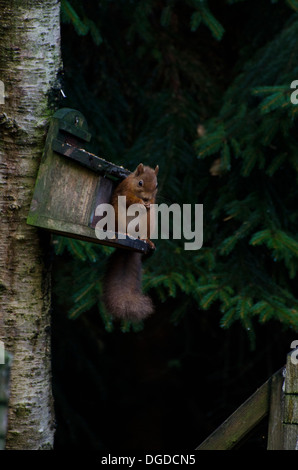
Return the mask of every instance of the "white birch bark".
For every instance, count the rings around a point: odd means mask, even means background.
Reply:
[[[31,0],[0,1],[0,80],[5,84],[5,103],[0,105],[0,340],[4,341],[5,348],[13,355],[11,375],[6,449],[30,450],[49,449],[53,447],[54,423],[51,383],[50,352],[50,277],[45,255],[46,242],[42,242],[46,236],[26,223],[40,159],[44,145],[49,115],[48,94],[56,82],[57,72],[61,65],[60,52],[60,3],[56,0],[35,1]]]

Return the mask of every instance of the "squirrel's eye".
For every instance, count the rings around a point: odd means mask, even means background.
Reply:
[[[158,182],[156,185],[156,188],[158,188]]]
[[[141,180],[138,182],[139,186],[143,186],[143,180]]]

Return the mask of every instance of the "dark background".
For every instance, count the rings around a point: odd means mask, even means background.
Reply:
[[[118,330],[108,334],[101,324],[97,311],[91,311],[73,321],[68,319],[63,311],[56,309],[54,300],[53,319],[53,370],[54,392],[57,425],[55,446],[57,450],[76,449],[107,451],[114,450],[193,451],[200,443],[277,370],[283,366],[295,335],[275,322],[256,328],[257,342],[253,352],[248,337],[241,325],[235,324],[227,331],[219,327],[219,316],[216,311],[198,313],[195,307],[174,327],[170,322],[171,302],[157,309],[157,313],[147,321],[144,331],[124,333]],[[256,430],[242,448],[266,450],[267,438],[267,419]],[[54,272],[63,260],[57,260],[54,267]]]

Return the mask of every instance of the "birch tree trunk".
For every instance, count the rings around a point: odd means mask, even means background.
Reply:
[[[45,235],[26,223],[40,159],[44,144],[50,111],[48,101],[48,94],[57,82],[57,72],[61,66],[60,51],[60,3],[56,0],[16,0],[12,1],[0,0],[0,78],[5,88],[5,103],[0,105],[0,337],[5,347],[13,356],[11,375],[6,449],[32,450],[51,449],[53,445],[54,423],[51,383],[50,340],[50,277],[45,254],[47,244],[44,240]]]

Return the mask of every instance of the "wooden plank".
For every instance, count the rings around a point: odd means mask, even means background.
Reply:
[[[268,425],[268,429],[267,450],[283,450],[283,443],[284,439],[283,432],[283,416],[284,398],[284,394],[282,389],[284,381],[284,373],[285,369],[282,369],[272,377],[271,385],[270,398],[269,421]]]
[[[289,395],[285,395],[284,412],[284,416],[283,420],[285,424],[294,424],[298,425],[298,396],[294,394],[287,394]]]
[[[246,436],[268,413],[271,394],[271,389],[273,378],[276,374],[282,373],[279,371],[269,379],[252,395],[220,426],[204,441],[195,450],[230,450]]]
[[[287,424],[285,425],[284,426],[284,445],[283,450],[298,450],[298,425],[291,424]]]
[[[113,235],[116,238],[104,239],[98,239],[95,235],[95,230],[87,226],[70,223],[64,221],[60,221],[56,219],[52,219],[48,217],[38,216],[36,223],[40,227],[53,233],[67,237],[110,246],[116,248],[120,248],[132,250],[145,254],[152,254],[154,251],[147,242],[128,235],[124,238],[117,238],[118,234],[114,231]]]
[[[296,349],[292,351],[287,355],[286,372],[285,385],[285,393],[288,394],[297,394],[298,396],[298,367],[297,360],[295,360],[297,357],[297,349]]]
[[[285,382],[285,395],[283,429],[284,427],[284,450],[298,450],[298,365],[294,359],[295,350],[287,355],[286,373]]]

